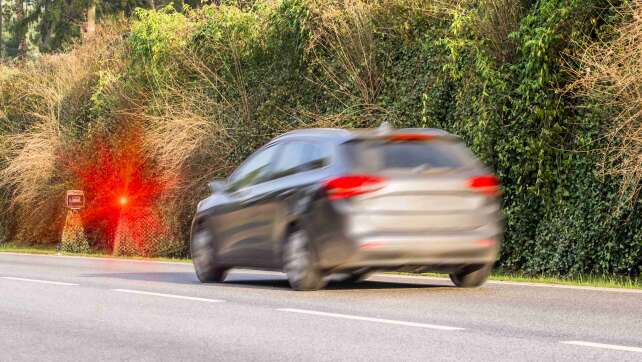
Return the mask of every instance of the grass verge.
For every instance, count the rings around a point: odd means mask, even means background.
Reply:
[[[642,280],[639,278],[616,276],[582,275],[570,277],[539,275],[528,275],[524,274],[507,272],[500,270],[495,270],[488,280],[528,283],[532,283],[575,286],[580,286],[604,288],[642,289]],[[402,273],[408,275],[418,275],[427,276],[448,278],[448,274],[436,273],[423,273],[419,274],[409,273]]]
[[[58,251],[56,245],[49,245],[27,246],[20,245],[13,243],[0,244],[0,253],[4,252],[21,253],[30,254],[53,255],[80,256],[111,258],[134,260],[144,260],[163,261],[178,262],[191,263],[191,259],[187,258],[176,258],[154,257],[154,258],[135,256],[113,256],[100,251],[94,251],[87,253],[70,253]]]

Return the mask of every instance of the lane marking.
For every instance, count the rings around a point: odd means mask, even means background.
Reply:
[[[413,327],[432,329],[452,331],[460,330],[464,330],[465,328],[420,323],[386,319],[375,318],[351,315],[343,314],[322,312],[318,311],[289,308],[282,308],[277,310],[279,311],[313,315],[329,317],[340,318],[364,321],[398,325]]]
[[[563,341],[559,343],[565,344],[582,346],[614,350],[625,351],[642,353],[642,348],[638,347],[634,347],[617,345],[597,343],[581,341]]]
[[[70,283],[53,281],[43,280],[14,277],[0,277],[0,278],[8,280],[21,281],[37,283],[46,284],[56,285],[71,286],[78,286],[79,284],[74,283]]]
[[[164,297],[178,299],[198,301],[215,303],[224,302],[223,300],[194,297],[177,295],[160,293],[150,292],[137,290],[123,289],[112,289],[112,291],[126,293],[145,295]]]

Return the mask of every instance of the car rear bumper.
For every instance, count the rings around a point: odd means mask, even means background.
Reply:
[[[384,234],[346,237],[344,241],[335,245],[344,244],[343,250],[328,250],[320,253],[322,266],[329,270],[339,270],[363,268],[382,269],[401,269],[405,267],[436,266],[432,269],[448,269],[448,266],[480,265],[492,263],[496,261],[502,239],[502,235],[499,228],[486,227],[476,230],[463,232],[407,234]]]

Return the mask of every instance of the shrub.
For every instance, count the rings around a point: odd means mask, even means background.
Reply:
[[[607,126],[608,140],[604,152],[603,170],[610,174],[621,176],[623,180],[622,192],[634,199],[640,190],[642,177],[642,74],[640,70],[642,66],[642,1],[636,0],[626,4],[618,15],[624,22],[620,27],[606,31],[600,40],[589,43],[577,57],[582,66],[581,68],[571,69],[578,78],[574,85],[578,95],[589,97],[603,109],[614,114],[611,118],[611,124]]]
[[[89,116],[92,105],[92,91],[99,70],[117,68],[120,63],[113,54],[118,54],[122,31],[122,24],[113,24],[113,27],[101,30],[89,41],[76,47],[68,53],[45,56],[38,60],[18,67],[0,80],[2,106],[4,119],[0,131],[0,141],[3,145],[0,154],[4,162],[0,171],[0,187],[10,195],[10,207],[8,216],[16,222],[14,238],[25,243],[58,243],[64,221],[63,196],[66,189],[73,188],[75,180],[68,178],[65,148],[79,142],[96,124]]]
[[[360,1],[282,0],[237,2],[230,1],[180,13],[170,9],[137,12],[125,43],[114,41],[106,48],[97,45],[100,55],[116,49],[114,56],[99,56],[103,63],[82,56],[86,45],[79,45],[66,65],[42,61],[30,67],[12,68],[3,84],[16,90],[0,96],[0,109],[11,124],[2,138],[8,144],[1,168],[10,177],[3,187],[16,200],[41,197],[41,211],[56,216],[57,195],[78,179],[59,159],[75,154],[91,154],[104,144],[110,163],[93,157],[80,158],[89,164],[108,165],[121,162],[124,149],[132,158],[129,168],[140,168],[140,173],[112,173],[114,179],[136,177],[163,191],[142,206],[158,225],[145,244],[134,241],[128,253],[186,255],[190,221],[196,202],[206,194],[206,180],[223,176],[269,138],[293,128],[321,126],[344,127],[376,126],[384,119],[399,127],[440,127],[462,136],[473,152],[498,174],[503,183],[506,232],[499,265],[507,270],[568,276],[581,273],[639,275],[642,262],[642,203],[618,193],[622,182],[638,182],[636,97],[635,66],[637,46],[631,24],[638,24],[634,12],[620,13],[618,5],[606,0],[556,0],[526,1],[488,0],[436,1],[406,0]],[[97,233],[103,226],[94,225],[87,229],[93,244],[109,249],[117,231]],[[45,84],[58,84],[51,103],[27,86],[44,73]],[[75,64],[84,64],[69,83],[59,72]],[[41,168],[29,170],[29,150],[39,150]],[[114,210],[108,224],[115,228],[122,215]],[[574,89],[591,89],[574,95],[566,90],[580,78]],[[60,221],[39,217],[44,222],[36,231]],[[26,109],[33,109],[47,117],[36,117]],[[126,47],[132,57],[126,58],[120,52]],[[615,172],[597,172],[600,165]],[[20,229],[29,224],[19,216]]]

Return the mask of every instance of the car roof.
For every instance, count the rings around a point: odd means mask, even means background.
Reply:
[[[403,133],[423,134],[437,136],[443,136],[456,137],[444,130],[433,128],[408,128],[396,129],[392,128],[388,129],[374,128],[349,129],[327,128],[308,128],[304,129],[293,130],[277,137],[271,142],[309,138],[322,139],[328,140],[337,143],[344,143],[355,139],[370,138],[379,135],[383,132],[391,134],[405,134]]]

